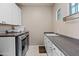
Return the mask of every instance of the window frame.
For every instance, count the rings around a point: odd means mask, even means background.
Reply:
[[[62,19],[60,18],[61,14],[61,8],[59,8],[56,13],[56,16],[57,20]]]
[[[75,3],[76,4],[72,6],[72,3],[70,3],[69,6],[69,14],[72,15],[78,13],[79,12],[78,8],[79,10],[78,6],[79,7],[79,5],[78,5],[79,3]],[[75,8],[75,13],[72,13],[72,8]]]

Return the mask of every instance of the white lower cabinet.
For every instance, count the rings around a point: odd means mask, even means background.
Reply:
[[[15,37],[0,37],[0,54],[4,56],[15,56],[16,55],[15,50],[16,52],[15,47]]]
[[[44,42],[47,53],[48,56],[66,56],[63,54],[64,53],[60,51],[55,45],[54,43],[53,45],[53,41],[52,43],[45,35],[44,37]]]

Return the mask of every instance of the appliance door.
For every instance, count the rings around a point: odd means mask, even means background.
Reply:
[[[28,49],[29,43],[29,35],[23,34],[25,35],[18,36],[16,43],[16,55],[19,56],[24,56],[26,53]]]
[[[28,49],[28,37],[27,36],[21,41],[22,43],[22,55],[23,57],[26,53]]]

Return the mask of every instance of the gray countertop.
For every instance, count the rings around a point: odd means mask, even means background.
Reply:
[[[54,36],[47,36],[50,39],[50,41],[52,41],[66,56],[79,56],[79,40],[78,39],[76,39],[62,35],[56,33],[57,35],[60,35],[55,37]],[[44,34],[48,34],[48,33],[44,33]],[[53,32],[52,32],[53,33]],[[50,33],[49,33],[50,34]]]

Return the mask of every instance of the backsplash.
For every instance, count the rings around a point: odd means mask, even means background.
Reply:
[[[6,31],[4,30],[12,29],[12,26],[10,25],[4,25],[0,24],[0,33],[4,33]]]

